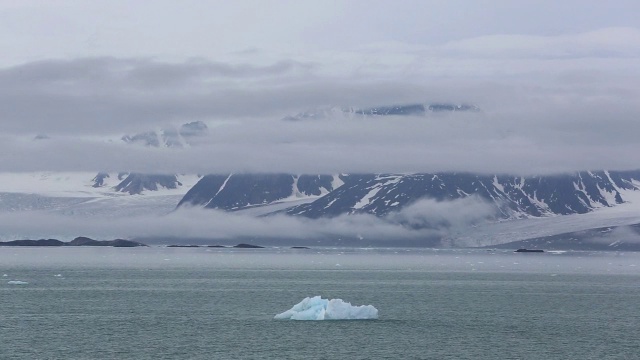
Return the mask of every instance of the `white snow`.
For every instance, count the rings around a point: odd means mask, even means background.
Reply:
[[[360,209],[368,205],[373,197],[382,189],[382,186],[377,186],[372,189],[359,201],[353,207],[353,209]]]
[[[299,191],[298,184],[299,176],[295,176],[291,194],[288,197],[278,200],[274,203],[288,203],[297,202],[308,203],[313,201],[329,193],[330,191],[324,187],[320,187],[320,195],[308,195],[303,193]],[[336,180],[337,175],[333,175],[332,185],[335,191],[337,183],[339,187],[345,183],[340,179]]]
[[[107,183],[104,187],[96,188],[92,188],[92,179],[96,176],[97,172],[93,173],[85,172],[41,172],[19,173],[0,173],[0,192],[34,194],[56,197],[90,197],[101,196],[117,183],[110,183],[118,180],[116,175],[105,179]]]
[[[340,178],[340,175],[333,175],[332,186],[333,190],[334,190],[344,185],[344,181]]]
[[[601,227],[630,225],[640,223],[640,191],[634,190],[621,190],[621,195],[626,202],[612,207],[599,207],[588,213],[557,216],[539,217],[531,217],[521,219],[479,224],[456,236],[455,243],[459,246],[473,246],[478,243],[485,245],[495,245],[524,239],[555,235],[570,232],[586,230]]]
[[[234,175],[230,173],[223,183],[214,196],[214,199],[226,186],[226,185],[231,177]]]
[[[606,201],[610,206],[612,206],[616,204],[615,194],[614,192],[610,192],[598,186],[598,189],[601,195]],[[603,206],[605,206],[598,203],[596,204]]]
[[[273,318],[280,320],[349,320],[378,319],[378,311],[374,306],[370,305],[353,306],[349,302],[345,302],[341,299],[324,299],[318,296],[304,298],[300,303],[293,306],[291,309],[277,315]]]
[[[497,176],[494,176],[493,181],[493,185],[500,193],[504,194],[505,192],[504,186],[503,185],[499,183]]]
[[[397,176],[392,176],[378,177],[377,180],[386,179],[390,179],[383,183],[379,183],[373,186],[369,192],[359,201],[353,206],[353,209],[356,210],[360,209],[370,204],[371,200],[375,197],[380,190],[386,186],[398,183],[402,178],[401,174]]]
[[[286,199],[280,200],[271,204],[254,206],[235,211],[236,214],[251,216],[261,216],[284,210],[295,206],[309,203],[315,201],[318,197],[305,197],[307,198],[294,199],[296,200]]]

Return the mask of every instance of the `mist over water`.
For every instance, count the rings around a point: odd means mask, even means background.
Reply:
[[[400,358],[481,359],[517,358],[536,359],[632,358],[637,353],[638,323],[637,309],[640,304],[640,253],[584,252],[517,254],[510,251],[355,248],[261,249],[169,248],[0,248],[0,294],[3,300],[0,357],[13,359],[58,358],[171,359],[180,358],[201,359]],[[371,304],[379,310],[379,320],[318,322],[277,321],[272,318],[307,296],[318,296],[360,304]],[[8,281],[21,281],[28,284],[14,285]]]
[[[44,248],[24,247],[0,247],[0,263],[4,269],[62,269],[66,268],[89,269],[120,269],[125,270],[186,268],[201,269],[245,270],[320,271],[333,270],[452,272],[568,274],[640,274],[640,253],[631,252],[573,251],[561,251],[538,254],[521,254],[508,250],[404,248],[378,248],[312,247],[308,249],[293,249],[286,247],[273,247],[261,249],[217,248],[170,248],[158,246],[136,248],[107,248],[85,247]]]

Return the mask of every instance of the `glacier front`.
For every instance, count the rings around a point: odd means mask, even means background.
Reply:
[[[341,299],[324,299],[318,296],[307,297],[287,311],[276,315],[274,318],[280,320],[353,320],[378,319],[378,311],[374,306],[370,305],[352,306],[349,302],[345,302]]]

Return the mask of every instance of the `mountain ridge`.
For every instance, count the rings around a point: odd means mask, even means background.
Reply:
[[[640,171],[603,171],[579,172],[572,174],[536,176],[484,175],[469,173],[367,174],[318,175],[259,174],[206,175],[187,193],[177,206],[200,206],[205,208],[233,211],[253,206],[285,201],[297,197],[293,179],[317,178],[323,180],[313,184],[310,189],[315,193],[307,193],[308,203],[296,205],[282,211],[289,215],[315,218],[364,213],[380,216],[385,216],[394,211],[398,211],[420,199],[426,198],[445,201],[474,196],[494,205],[499,219],[509,219],[585,213],[601,207],[611,207],[624,202],[623,192],[640,190]],[[298,200],[306,196],[298,192]],[[331,185],[339,179],[339,186]]]

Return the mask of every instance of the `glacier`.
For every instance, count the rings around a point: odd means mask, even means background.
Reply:
[[[282,320],[353,320],[378,319],[378,311],[374,306],[370,305],[353,306],[349,302],[345,302],[341,299],[324,299],[318,296],[307,297],[287,311],[276,315],[273,319]]]

